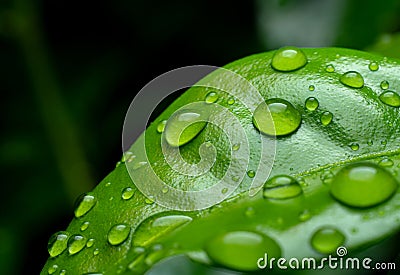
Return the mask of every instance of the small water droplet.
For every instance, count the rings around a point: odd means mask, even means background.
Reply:
[[[75,212],[75,217],[79,218],[83,216],[89,212],[95,205],[97,202],[97,200],[93,195],[89,194],[82,194],[77,200],[75,204],[75,209],[74,214]]]
[[[357,151],[359,150],[359,144],[354,142],[353,142],[349,144],[349,147],[352,149],[350,150]]]
[[[368,140],[367,143],[368,146],[372,146],[373,144],[373,140]]]
[[[379,70],[379,64],[377,62],[371,61],[369,64],[368,68],[370,69],[368,70],[375,71]]]
[[[105,185],[105,187],[107,187],[111,186],[111,182],[107,182]]]
[[[391,167],[395,164],[394,163],[391,159],[387,158],[382,159],[381,162],[380,160],[378,164],[382,167]]]
[[[70,255],[71,255],[75,254],[79,252],[85,247],[86,243],[86,238],[81,235],[74,235],[70,237],[68,241],[68,251]]]
[[[296,131],[300,127],[301,121],[301,115],[297,109],[289,102],[283,99],[276,98],[272,98],[262,103],[258,106],[254,112],[253,117],[253,123],[256,128],[261,132],[267,135],[274,136],[282,136],[290,134]]]
[[[309,210],[306,210],[302,211],[299,215],[299,220],[303,222],[309,220],[311,218],[311,214]]]
[[[148,196],[147,198],[146,196],[145,203],[149,205],[150,205],[154,203],[155,201],[155,200],[153,196]]]
[[[362,88],[364,85],[364,80],[360,73],[359,73],[355,71],[349,71],[345,73],[340,77],[340,82],[345,85],[349,87],[356,88]]]
[[[385,80],[381,82],[380,85],[381,89],[385,90],[389,89],[389,82]]]
[[[87,247],[89,248],[93,246],[95,240],[92,238],[91,239],[90,238],[86,244]]]
[[[192,140],[203,130],[207,123],[208,117],[203,111],[195,110],[180,110],[173,114],[167,123],[164,132],[166,140],[169,145],[176,147],[184,145]]]
[[[162,190],[163,195],[164,194],[168,193],[169,190],[168,187],[164,187]]]
[[[130,187],[125,187],[127,188],[123,189],[122,194],[121,196],[123,200],[128,200],[132,198],[134,194],[134,189],[133,189]]]
[[[288,72],[289,71],[293,71],[301,68],[307,64],[307,58],[303,51],[298,48],[294,47],[282,47],[275,52],[272,58],[272,60],[271,64],[272,68],[278,71]]]
[[[325,69],[327,73],[328,72],[331,73],[335,71],[335,69],[333,65],[332,64],[328,64]]]
[[[59,266],[55,264],[53,265],[48,268],[48,274],[50,274],[50,275],[55,273],[57,271],[58,267]]]
[[[100,253],[99,249],[97,248],[93,251],[93,255],[96,256]]]
[[[87,221],[85,223],[84,221],[81,225],[80,229],[81,231],[85,231],[89,226],[90,223]]]
[[[309,89],[308,87],[309,91],[314,91],[315,90],[315,86],[313,85],[309,85]]]
[[[160,237],[168,233],[173,231],[182,226],[192,221],[191,217],[183,215],[168,215],[164,215],[157,218],[151,217],[142,222],[136,230],[133,240],[134,246],[145,247],[154,242]]]
[[[238,182],[240,179],[240,177],[238,176],[233,176],[232,179],[234,182]]]
[[[330,185],[334,176],[334,175],[331,171],[327,170],[328,171],[323,172],[320,177],[321,181],[326,185]]]
[[[216,263],[228,268],[240,271],[254,271],[259,270],[257,264],[257,260],[266,253],[268,254],[268,258],[279,258],[281,254],[281,250],[278,244],[271,238],[265,235],[259,233],[247,231],[233,231],[218,235],[207,242],[205,250],[208,256]]]
[[[264,184],[263,193],[264,198],[277,199],[285,199],[292,198],[298,196],[302,193],[302,189],[299,183],[293,178],[289,176],[284,175],[280,175],[274,177],[270,179]]]
[[[164,120],[160,122],[159,122],[157,126],[157,129],[156,129],[159,134],[160,132],[160,134],[164,132],[167,121],[168,120]]]
[[[379,97],[380,100],[385,104],[392,107],[400,107],[400,95],[395,92],[391,91],[384,91]]]
[[[230,105],[234,104],[235,103],[235,99],[231,97],[232,98],[229,98],[227,103]]]
[[[219,97],[217,93],[213,92],[211,92],[207,94],[205,100],[205,102],[209,104],[214,103],[218,100]]]
[[[119,225],[114,225],[109,231],[107,237],[108,242],[112,245],[117,246],[115,245],[119,245],[125,241],[128,237],[131,230],[130,226],[129,226],[126,224],[117,224]]]
[[[116,168],[120,166],[121,165],[121,161],[118,161],[116,164],[115,168],[116,166]]]
[[[240,143],[236,143],[238,144],[234,144],[232,148],[233,151],[238,151],[240,148]]]
[[[60,275],[65,275],[66,274],[66,270],[64,269],[65,270],[61,270],[59,274]]]
[[[333,227],[327,226],[326,226],[317,230],[313,235],[311,239],[311,244],[314,249],[318,252],[322,253],[323,254],[329,254],[335,251],[339,246],[343,245],[344,241],[345,241],[345,237],[340,231]]]
[[[61,231],[54,234],[49,238],[48,245],[48,250],[49,254],[51,257],[55,257],[59,255],[65,250],[66,250],[68,241],[70,234],[65,231]]]
[[[221,191],[222,194],[226,194],[228,192],[228,188],[223,188]]]
[[[245,215],[246,217],[251,218],[255,216],[255,209],[252,207],[248,207],[245,211]]]
[[[307,109],[307,110],[312,111],[316,110],[318,108],[319,104],[318,100],[314,97],[310,97],[306,99],[305,105]]]
[[[332,181],[331,188],[331,195],[338,200],[338,201],[350,206],[357,207],[368,207],[379,204],[391,197],[396,190],[398,185],[394,177],[389,172],[377,165],[372,163],[356,163],[354,164],[350,164],[342,168],[335,176]]]
[[[254,178],[256,173],[255,172],[254,170],[248,170],[247,173],[248,177],[253,178]]]
[[[332,121],[333,117],[333,114],[331,112],[327,111],[323,113],[320,118],[321,123],[325,126],[329,125]]]

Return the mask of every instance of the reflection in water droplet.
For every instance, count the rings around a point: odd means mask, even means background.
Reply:
[[[75,210],[74,212],[76,217],[78,218],[83,216],[89,212],[95,205],[97,201],[97,200],[93,195],[89,194],[82,194],[77,200],[75,204]]]
[[[325,126],[329,125],[332,121],[333,117],[333,114],[331,112],[327,111],[323,113],[320,118],[321,123]]]
[[[328,64],[325,69],[327,73],[328,72],[331,73],[335,71],[335,69],[333,65],[332,64]]]
[[[331,188],[331,193],[334,198],[347,205],[355,207],[368,207],[379,204],[391,197],[396,190],[398,185],[394,177],[384,169],[373,163],[357,163],[353,164],[350,164],[342,168],[335,176],[332,181]]]
[[[281,176],[276,176],[270,179],[264,184],[263,193],[264,198],[277,199],[285,199],[292,198],[298,196],[302,193],[302,189],[299,183],[293,178],[289,176],[283,175],[279,175]]]
[[[167,120],[164,120],[160,122],[159,123],[157,126],[157,132],[159,133],[163,133],[165,129],[165,126],[167,122]]]
[[[271,66],[276,70],[285,72],[289,71],[293,71],[299,69],[307,64],[307,58],[303,51],[295,47],[285,47],[278,49],[274,54],[272,58]]]
[[[319,104],[318,100],[314,97],[310,97],[306,99],[305,105],[307,109],[307,110],[312,111],[316,110],[318,108]]]
[[[345,85],[349,87],[356,88],[362,88],[364,85],[364,80],[360,73],[359,73],[355,71],[349,71],[345,73],[340,77],[340,82]]]
[[[206,95],[205,102],[210,104],[211,103],[215,103],[218,99],[219,98],[218,94],[214,92],[211,92]]]
[[[86,238],[80,235],[74,235],[70,237],[68,241],[68,251],[70,255],[71,255],[75,254],[79,252],[85,247],[86,243]]]
[[[282,136],[290,134],[296,131],[299,127],[301,123],[301,115],[297,109],[289,102],[283,99],[276,98],[272,98],[262,103],[258,106],[254,112],[253,117],[253,123],[256,128],[261,132],[267,135],[274,136]]]
[[[61,254],[67,247],[67,245],[68,239],[70,235],[67,231],[61,231],[56,233],[51,236],[48,242],[48,250],[49,254],[51,257],[55,257]]]
[[[335,228],[328,226],[321,228],[314,233],[311,239],[311,245],[316,251],[321,253],[324,254],[329,254],[335,251],[339,246],[343,245],[344,241],[345,241],[345,237],[340,231]]]
[[[117,224],[119,225],[114,225],[109,231],[107,237],[108,242],[112,245],[117,246],[115,245],[119,245],[122,243],[128,238],[131,228],[126,224]]]
[[[380,85],[381,89],[385,90],[389,89],[389,82],[385,80],[381,82]]]
[[[395,92],[391,91],[384,91],[379,97],[380,100],[385,104],[392,107],[400,107],[400,95]]]
[[[268,254],[268,258],[273,258],[271,257],[279,258],[281,254],[281,250],[278,244],[270,237],[255,232],[245,231],[234,231],[221,234],[209,240],[206,244],[206,249],[207,254],[215,263],[231,269],[242,271],[254,271],[259,270],[256,261],[266,253]]]
[[[123,200],[128,200],[132,198],[134,194],[134,189],[133,189],[129,187],[125,187],[127,188],[123,189],[122,194],[121,196]]]
[[[371,71],[375,71],[379,70],[379,64],[377,62],[371,61],[373,62],[370,62],[369,66],[368,66]]]

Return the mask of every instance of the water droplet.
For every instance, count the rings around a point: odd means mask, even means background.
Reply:
[[[150,197],[146,197],[145,202],[146,204],[150,205],[154,203],[155,201],[154,197],[152,196],[148,196]]]
[[[234,98],[230,97],[232,98],[229,98],[227,103],[230,105],[234,104],[235,102]]]
[[[158,218],[151,217],[142,222],[139,226],[135,232],[134,239],[133,237],[134,246],[138,246],[143,247],[155,242],[158,238],[169,233],[186,224],[192,221],[192,217],[181,215],[165,215]]]
[[[168,187],[164,187],[162,190],[163,195],[164,194],[168,193],[169,190]]]
[[[53,274],[57,271],[58,267],[58,265],[54,265],[56,264],[53,265],[48,268],[48,274]]]
[[[379,97],[380,100],[385,104],[392,107],[400,107],[400,95],[395,92],[391,91],[384,91]]]
[[[238,176],[233,176],[232,179],[234,182],[238,182],[240,179],[240,177]]]
[[[228,188],[223,188],[221,191],[222,194],[226,194],[228,192]]]
[[[133,189],[129,187],[125,187],[127,188],[123,189],[122,194],[122,199],[124,200],[128,200],[132,198],[134,194],[134,189]]]
[[[238,151],[240,148],[240,143],[236,143],[238,144],[234,144],[232,148],[233,151]]]
[[[325,126],[329,125],[331,122],[333,118],[333,114],[331,112],[327,111],[323,113],[320,118],[321,123]]]
[[[373,62],[370,62],[369,66],[368,66],[371,71],[375,71],[379,70],[379,64],[377,62],[371,61]]]
[[[97,201],[97,200],[93,195],[89,194],[82,194],[77,200],[75,204],[75,210],[74,212],[76,217],[78,218],[83,216],[89,212],[95,205]]]
[[[89,226],[90,223],[87,221],[85,222],[83,222],[80,228],[81,231],[85,231]]]
[[[204,128],[206,126],[208,117],[204,113],[197,110],[182,110],[173,114],[166,124],[165,132],[164,132],[166,140],[170,145],[176,147],[181,146],[189,142],[195,138]]]
[[[271,257],[279,258],[281,254],[281,250],[278,244],[271,238],[265,235],[259,233],[247,231],[234,231],[225,233],[224,233],[213,238],[206,243],[206,251],[208,256],[216,263],[231,269],[242,271],[254,271],[259,270],[257,264],[257,260],[267,252],[269,260]]]
[[[92,238],[91,239],[90,238],[86,244],[87,247],[89,248],[93,246],[95,240]]]
[[[335,69],[333,65],[332,64],[328,64],[325,69],[327,73],[328,72],[331,73],[335,71]]]
[[[345,85],[349,87],[356,88],[362,88],[364,85],[364,80],[360,73],[359,73],[355,71],[349,71],[345,73],[340,77],[340,82]]]
[[[309,87],[309,91],[314,91],[315,90],[315,86],[314,85],[310,85]]]
[[[351,149],[351,150],[356,151],[360,150],[359,149],[359,144],[354,142],[352,143],[350,143],[349,146]]]
[[[311,214],[309,210],[306,210],[302,211],[299,215],[299,220],[303,222],[309,220],[311,218]]]
[[[99,249],[97,248],[93,251],[93,255],[96,256],[100,253]]]
[[[105,187],[107,187],[111,186],[111,182],[107,182],[105,185]]]
[[[340,246],[344,243],[345,239],[345,237],[340,231],[335,228],[328,226],[327,226],[317,230],[313,235],[311,239],[311,244],[314,249],[318,252],[322,253],[323,254],[329,254],[335,251]]]
[[[329,170],[325,171],[325,172],[321,174],[320,178],[323,183],[323,184],[328,185],[330,185],[334,176],[334,174],[330,171]]]
[[[167,121],[168,120],[164,120],[158,123],[160,124],[157,125],[157,129],[156,129],[158,133],[162,133],[164,132]]]
[[[245,211],[245,215],[246,217],[251,218],[255,216],[255,209],[252,207],[248,207]]]
[[[68,251],[70,255],[71,255],[75,254],[79,252],[85,247],[86,243],[86,238],[80,235],[74,235],[70,237],[68,241]]]
[[[49,254],[51,257],[55,257],[61,254],[67,247],[68,240],[70,235],[67,231],[61,231],[56,233],[51,236],[48,242],[48,250]]]
[[[347,205],[355,207],[369,207],[383,202],[389,198],[397,190],[397,183],[393,176],[384,169],[373,163],[354,163],[356,164],[351,164],[344,167],[336,174],[332,181],[331,188],[331,195],[339,201]]]
[[[282,99],[274,98],[266,101],[266,102],[259,105],[254,112],[253,117],[253,123],[256,128],[261,132],[267,135],[274,136],[282,136],[290,134],[296,131],[299,127],[301,123],[301,115],[297,109],[289,102]]]
[[[275,52],[272,58],[271,66],[276,70],[285,72],[292,71],[299,69],[307,64],[307,58],[303,51],[295,47],[282,47]]]
[[[382,159],[381,162],[380,160],[378,164],[382,167],[391,167],[395,164],[394,163],[391,159],[387,158]]]
[[[381,82],[380,85],[381,89],[385,90],[389,89],[389,82],[385,80]]]
[[[119,245],[125,241],[128,237],[131,230],[131,228],[126,224],[120,224],[113,226],[109,231],[107,237],[109,243],[114,246]]]
[[[306,108],[310,111],[313,111],[317,109],[319,105],[319,104],[318,100],[314,97],[309,97],[308,99],[307,97],[305,104]]]
[[[247,173],[248,177],[253,178],[254,178],[256,173],[255,172],[254,170],[248,170]]]
[[[59,274],[60,275],[65,275],[66,274],[66,270],[64,269],[65,270],[61,270]]]
[[[298,196],[302,193],[302,189],[299,183],[293,178],[289,176],[283,175],[279,175],[281,176],[276,176],[268,180],[264,185],[263,191],[263,195],[265,198],[278,199],[285,199],[292,198]]]
[[[218,94],[214,92],[211,92],[206,95],[205,102],[210,104],[211,103],[215,103],[218,99],[219,98]]]

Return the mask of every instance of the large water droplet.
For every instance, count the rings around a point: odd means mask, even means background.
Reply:
[[[125,241],[128,237],[131,229],[127,224],[119,224],[114,226],[109,230],[107,237],[108,241],[111,245],[119,245]]]
[[[331,112],[327,111],[323,113],[320,118],[321,123],[325,126],[329,125],[331,122],[333,118],[333,114]]]
[[[379,64],[376,62],[372,61],[372,63],[371,61],[368,67],[371,71],[375,71],[379,70]]]
[[[147,246],[157,240],[161,236],[165,235],[182,226],[192,221],[192,217],[181,215],[168,215],[166,216],[162,216],[155,219],[151,217],[142,222],[137,229],[135,233],[133,241],[135,246]]]
[[[256,128],[261,132],[267,135],[274,136],[282,136],[287,135],[292,133],[298,129],[301,123],[301,115],[297,109],[289,102],[283,99],[274,98],[266,101],[259,105],[254,112],[253,117],[253,123]]]
[[[380,100],[385,104],[392,107],[400,107],[400,96],[396,92],[390,91],[384,91],[379,97]]]
[[[162,133],[164,132],[167,121],[168,120],[164,120],[160,122],[159,123],[157,126],[157,131],[158,133]]]
[[[80,235],[74,235],[70,237],[68,241],[68,251],[71,255],[75,254],[79,252],[85,247],[86,243],[86,238]]]
[[[211,92],[207,94],[205,100],[205,102],[209,104],[214,103],[218,100],[219,97],[217,93],[215,92]]]
[[[51,236],[48,242],[48,250],[49,254],[51,257],[55,257],[61,254],[67,247],[68,239],[70,235],[67,231],[61,231],[56,233]]]
[[[122,195],[121,196],[123,200],[128,200],[132,198],[134,194],[134,189],[133,189],[129,187],[125,188],[122,192]]]
[[[385,90],[389,89],[389,82],[385,80],[381,82],[380,85],[381,89]]]
[[[344,243],[345,239],[345,237],[341,232],[334,228],[329,226],[327,226],[317,230],[313,235],[311,239],[311,244],[314,249],[319,252],[323,254],[328,254],[334,252],[340,246]]]
[[[279,246],[272,238],[255,232],[243,231],[234,231],[219,235],[207,242],[205,250],[210,258],[216,263],[225,267],[241,271],[254,271],[258,270],[257,261],[261,257],[266,253],[268,254],[268,259],[273,257],[278,258],[281,254],[281,250]]]
[[[176,147],[181,146],[189,142],[195,138],[204,128],[206,126],[208,117],[203,113],[197,110],[182,110],[175,113],[168,121],[166,125],[164,133],[167,142],[172,146]]]
[[[302,189],[299,183],[293,178],[289,176],[284,175],[280,175],[272,178],[267,181],[264,185],[263,191],[263,195],[265,198],[278,199],[285,199],[292,198],[298,196],[302,193]]]
[[[75,204],[75,212],[74,210],[75,216],[77,218],[81,217],[88,213],[95,205],[97,201],[97,200],[93,195],[89,194],[82,194],[78,199]]]
[[[293,71],[299,69],[307,64],[307,58],[303,51],[295,47],[285,47],[278,49],[273,56],[271,64],[272,66],[275,70],[287,72],[288,71]]]
[[[48,268],[48,273],[49,275],[54,274],[57,270],[58,269],[58,265],[55,264],[51,266]]]
[[[339,201],[347,205],[355,207],[369,207],[381,203],[389,198],[396,190],[398,185],[394,177],[387,171],[375,164],[371,163],[358,163],[354,164],[351,164],[344,167],[336,174],[331,183],[331,195]]]
[[[310,97],[306,99],[305,105],[307,109],[307,110],[312,111],[316,110],[318,108],[319,104],[318,100],[314,97]]]
[[[340,77],[340,82],[345,85],[354,88],[362,88],[364,85],[364,80],[360,73],[359,73],[355,71],[349,71],[345,73]]]

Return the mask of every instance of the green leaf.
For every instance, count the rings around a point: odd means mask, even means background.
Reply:
[[[360,251],[398,232],[400,225],[400,196],[397,186],[400,179],[400,108],[387,105],[378,98],[384,91],[381,87],[382,80],[389,83],[389,90],[400,92],[400,61],[353,50],[336,48],[302,49],[307,58],[307,64],[292,64],[290,72],[276,71],[271,66],[272,52],[257,54],[234,62],[224,67],[247,79],[261,94],[264,100],[278,98],[280,103],[287,102],[301,115],[301,124],[288,134],[275,138],[258,132],[253,123],[252,112],[243,102],[224,91],[236,90],[245,98],[252,95],[243,82],[227,77],[226,70],[216,70],[200,83],[218,83],[220,90],[204,87],[192,87],[167,108],[135,143],[123,159],[126,166],[121,164],[100,183],[83,201],[90,204],[79,207],[79,218],[75,218],[66,230],[72,235],[82,235],[85,240],[93,239],[80,251],[72,255],[66,250],[56,257],[49,259],[43,269],[43,275],[51,268],[71,274],[99,273],[104,274],[142,274],[159,261],[173,255],[186,254],[197,261],[244,271],[255,270],[257,259],[263,257],[263,252],[287,258],[322,257],[327,254],[335,255],[336,246],[344,245],[350,252]],[[180,167],[201,162],[205,156],[216,155],[216,161],[206,174],[198,176],[188,176],[170,168],[163,153],[159,124],[168,119],[180,108],[194,102],[203,102],[211,91],[218,94],[217,104],[229,111],[222,126],[232,130],[231,135],[210,123],[185,130],[192,140],[179,147],[167,146],[167,154],[174,154],[178,150],[184,162]],[[177,189],[192,191],[210,188],[228,172],[231,164],[243,177],[239,187],[224,201],[210,208],[190,211],[171,210],[153,202],[169,192],[153,189],[154,197],[145,197],[132,182],[131,175],[138,185],[154,187],[154,178],[144,155],[143,145],[145,145],[148,161],[160,179]],[[261,142],[266,140],[276,147],[275,160],[266,189],[250,196],[248,190],[253,180],[268,170],[268,161],[263,163]],[[354,197],[343,195],[342,186],[336,182],[338,177],[348,181],[349,190],[359,195]],[[80,248],[81,239],[68,237],[73,253]],[[249,158],[248,167],[242,167],[230,157],[233,151],[239,160]],[[286,113],[276,121],[277,113],[272,113],[277,128],[291,116]],[[370,173],[394,181],[379,186],[379,179],[366,177]],[[214,144],[215,152],[204,155],[204,150],[203,143]],[[240,145],[231,142],[241,136],[243,130],[249,146],[246,152],[246,140],[240,140]],[[348,170],[354,167],[364,169],[360,177],[352,178],[348,175],[360,175],[359,170],[351,174]],[[176,198],[176,204],[190,204],[185,197]],[[107,239],[112,228],[112,245]],[[285,192],[290,192],[290,198],[283,199]],[[359,184],[367,181],[368,190]],[[375,193],[385,186],[390,190]],[[240,123],[233,123],[232,114]],[[335,192],[331,195],[331,185],[335,187]],[[201,117],[208,108],[203,106]],[[376,62],[379,68],[369,65]],[[164,131],[169,131],[168,121]]]

